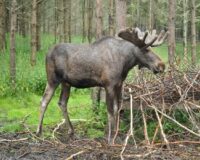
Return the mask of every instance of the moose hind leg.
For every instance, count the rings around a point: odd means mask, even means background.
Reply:
[[[45,112],[50,101],[54,93],[54,92],[58,85],[57,84],[53,85],[50,85],[47,83],[45,91],[43,96],[42,99],[40,107],[39,123],[36,134],[37,136],[41,135],[42,131],[42,125]]]
[[[67,103],[69,98],[70,92],[70,85],[63,83],[62,82],[61,91],[60,98],[58,104],[62,111],[64,119],[65,119],[66,126],[68,130],[68,134],[71,135],[73,135],[74,132],[73,127],[70,121],[67,109]]]

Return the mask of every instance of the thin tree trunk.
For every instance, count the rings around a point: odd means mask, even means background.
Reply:
[[[42,1],[38,1],[40,2],[37,2],[37,6],[36,15],[37,13],[36,21],[37,19],[36,25],[37,23],[36,28],[36,36],[37,40],[36,41],[37,45],[36,43],[37,50],[38,52],[41,48],[41,5]]]
[[[63,12],[62,7],[63,9],[63,3],[62,2],[64,1],[58,1],[58,26],[59,38],[59,42],[62,42],[63,40],[63,20],[64,22],[63,17]]]
[[[96,0],[96,39],[100,39],[102,37],[103,27],[103,11],[102,4],[102,0]]]
[[[33,0],[32,3],[32,12],[31,27],[31,65],[34,66],[36,65],[36,59],[37,43],[37,0]]]
[[[88,36],[88,42],[91,43],[92,39],[92,26],[93,12],[93,0],[88,0],[88,33],[87,38]]]
[[[149,27],[148,28],[151,32],[153,27],[152,26],[152,18],[153,12],[152,14],[152,9],[153,5],[152,7],[153,2],[152,1],[154,0],[149,0],[149,26],[148,24]]]
[[[4,0],[0,0],[0,52],[4,53],[3,52],[5,49],[6,43],[6,39],[5,35],[6,37],[5,32],[6,34],[5,28],[6,30],[5,25],[5,21],[6,23],[5,18],[6,14],[5,16],[6,9],[5,11],[5,5]]]
[[[136,26],[140,27],[141,23],[140,20],[140,0],[137,0],[137,17]]]
[[[63,0],[63,33],[64,37],[63,38],[64,42],[67,42],[67,23],[66,20],[67,22],[66,16],[67,18],[67,4],[66,0]]]
[[[54,38],[55,36],[54,43],[58,42],[57,41],[57,37],[58,33],[57,35],[58,23],[58,0],[54,0],[55,5],[54,10],[54,23],[55,21],[54,26]]]
[[[175,10],[176,0],[168,0],[169,4],[169,10],[168,14],[169,12],[168,19],[168,27],[169,31],[168,40],[168,58],[170,67],[174,68],[174,64],[175,50]]]
[[[114,0],[109,0],[109,35],[114,36]]]
[[[183,0],[183,39],[184,53],[184,63],[187,64],[188,62],[188,52],[187,54],[188,50],[187,41],[188,27],[188,14],[187,10],[188,0]]]
[[[46,30],[46,20],[47,22],[46,17],[47,19],[46,14],[46,6],[44,2],[42,4],[42,16],[41,14],[42,18],[42,22],[41,26],[42,24],[42,29],[43,33],[44,33],[48,32]]]
[[[22,36],[25,37],[26,35],[26,31],[25,24],[26,26],[25,15],[26,15],[25,12],[24,0],[20,1],[22,2],[21,6],[22,4],[21,11],[21,19],[20,28]]]
[[[16,13],[17,1],[15,0],[12,1],[11,14],[11,20],[10,27],[11,25],[10,34],[10,78],[11,84],[13,88],[14,89],[15,89],[16,79],[16,52],[15,39],[16,27],[17,15]]]
[[[85,18],[85,12],[86,0],[83,0],[82,5],[82,42],[86,41],[85,40],[86,35],[86,31]]]
[[[195,65],[196,63],[196,22],[195,24],[196,16],[196,11],[195,0],[191,0],[191,28],[192,42],[192,58],[191,56],[192,64]]]
[[[126,19],[127,7],[126,0],[116,0],[116,31],[119,32],[119,30],[126,28]]]
[[[67,20],[68,24],[67,22],[68,32],[68,36],[67,34],[68,38],[68,42],[71,43],[71,0],[68,0],[67,3]]]

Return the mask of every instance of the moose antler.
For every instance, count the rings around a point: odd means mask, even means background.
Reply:
[[[164,32],[166,31],[162,30],[159,35],[156,34],[156,30],[154,30],[150,33],[149,31],[143,32],[138,28],[126,28],[128,29],[122,30],[118,33],[118,36],[125,40],[129,41],[134,44],[140,48],[145,49],[149,47],[149,46],[153,47],[161,45],[164,41],[168,34],[168,32]]]

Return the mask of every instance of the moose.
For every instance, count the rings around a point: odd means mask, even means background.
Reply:
[[[163,43],[168,33],[162,30],[158,36],[155,30],[151,32],[143,32],[138,28],[128,28],[120,31],[119,30],[118,37],[103,37],[102,39],[98,40],[91,44],[85,44],[81,45],[68,43],[61,43],[54,46],[49,52],[46,57],[46,66],[47,82],[43,97],[42,98],[40,108],[39,123],[36,134],[39,136],[42,132],[42,125],[45,112],[50,101],[57,87],[61,84],[61,91],[58,104],[62,111],[68,131],[68,135],[73,135],[74,132],[73,127],[70,121],[67,109],[67,104],[70,94],[70,87],[83,88],[93,87],[97,86],[105,88],[106,94],[106,100],[108,120],[108,143],[113,145],[114,141],[113,139],[117,126],[118,112],[122,97],[122,86],[123,82],[126,78],[128,73],[134,66],[138,65],[140,68],[145,67],[149,69],[154,73],[164,72],[165,66],[161,59],[151,50],[151,47],[159,46]]]

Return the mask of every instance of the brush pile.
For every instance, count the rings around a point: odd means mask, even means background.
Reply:
[[[136,80],[134,82],[130,83],[126,83],[124,88],[125,94],[124,92],[125,97],[128,97],[130,88],[131,88],[131,93],[133,97],[134,101],[134,104],[138,106],[138,105],[141,101],[144,102],[153,104],[157,106],[159,104],[164,104],[168,106],[172,106],[177,105],[183,102],[188,101],[193,103],[200,100],[200,71],[199,69],[191,70],[191,69],[184,72],[180,71],[177,70],[172,72],[168,71],[166,74],[159,76],[150,75],[149,73],[143,72],[139,73]]]

